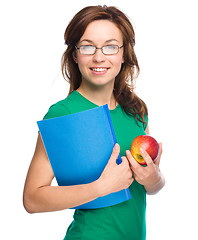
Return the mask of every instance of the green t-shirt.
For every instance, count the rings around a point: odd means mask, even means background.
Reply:
[[[146,205],[146,193],[144,187],[135,181],[130,185],[131,199],[122,203],[108,207],[96,209],[80,210],[75,210],[74,215],[74,219],[68,229],[64,240],[146,240],[146,223],[145,219]],[[121,156],[125,156],[125,151],[130,149],[131,143],[136,136],[145,134],[145,128],[141,122],[136,123],[135,118],[126,114],[122,107],[118,104],[114,110],[110,110],[110,112],[117,140],[120,146],[121,152],[120,150]],[[93,108],[98,106],[91,102],[76,91],[73,91],[66,99],[62,100],[51,106],[48,112],[45,116],[44,119],[52,118],[75,113]]]

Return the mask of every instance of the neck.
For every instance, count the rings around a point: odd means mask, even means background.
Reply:
[[[115,109],[117,105],[117,103],[114,96],[113,91],[113,86],[110,88],[97,88],[99,87],[91,88],[92,89],[85,87],[87,88],[85,88],[82,83],[79,88],[75,91],[77,91],[86,98],[90,101],[99,106],[101,106],[107,104],[110,110]]]

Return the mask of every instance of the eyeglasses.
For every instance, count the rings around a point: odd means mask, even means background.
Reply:
[[[76,49],[79,50],[80,54],[87,55],[93,55],[95,54],[97,49],[101,49],[102,53],[105,55],[114,55],[118,53],[119,51],[124,45],[123,44],[120,48],[118,45],[108,45],[104,46],[101,48],[97,48],[96,46],[90,45],[82,45],[79,47],[75,46]]]

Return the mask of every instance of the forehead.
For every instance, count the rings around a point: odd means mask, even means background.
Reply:
[[[122,43],[123,40],[122,33],[115,23],[112,22],[108,20],[97,20],[95,21],[94,21],[89,24],[88,25],[83,35],[80,40],[81,41],[85,40],[86,39],[91,41],[95,43],[99,43],[107,41],[111,39],[115,39],[116,40],[120,43]]]

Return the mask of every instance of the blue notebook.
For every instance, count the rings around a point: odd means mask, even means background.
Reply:
[[[67,186],[90,183],[98,179],[103,171],[111,155],[114,146],[117,141],[109,111],[108,105],[103,105],[105,106],[98,107],[88,110],[60,117],[39,121],[37,122],[45,148],[57,182],[61,186]],[[82,205],[75,207],[75,209],[91,209],[105,207],[120,203],[131,198],[129,189],[126,189],[101,197]],[[120,154],[117,160],[116,159],[118,165],[122,162]]]

